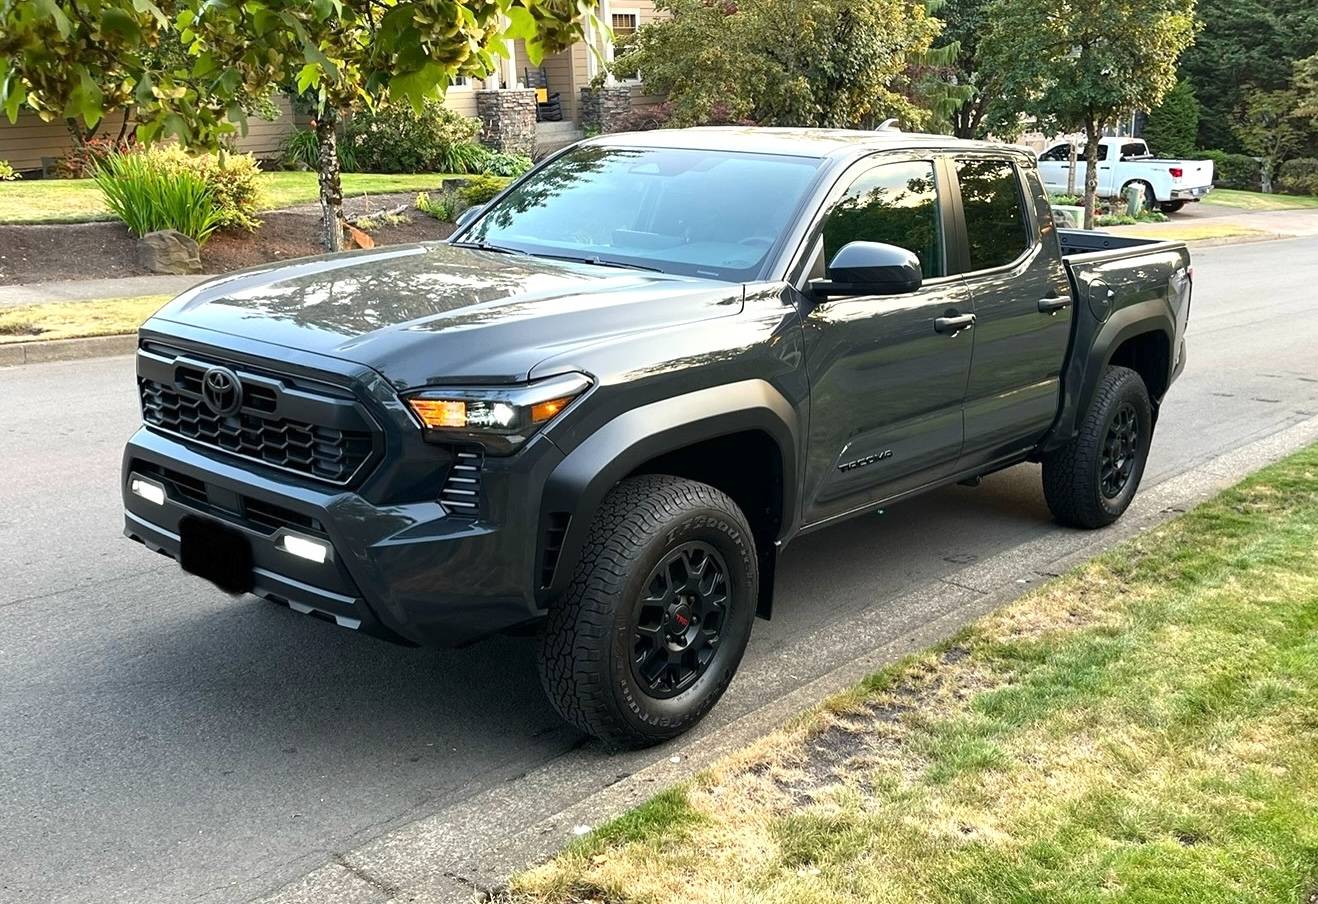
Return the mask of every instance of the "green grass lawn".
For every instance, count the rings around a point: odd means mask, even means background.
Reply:
[[[1310,447],[1179,518],[1116,548],[974,625],[943,649],[913,656],[747,749],[576,842],[556,858],[515,877],[502,900],[527,902],[790,904],[934,902],[1100,904],[1205,902],[1312,904],[1318,894],[1318,468],[1318,447]]]
[[[70,180],[44,179],[0,183],[0,224],[81,222],[114,219],[103,204],[99,190],[90,179]],[[447,178],[461,178],[442,174],[391,174],[345,173],[342,177],[344,196],[399,192],[413,192],[438,189]],[[318,196],[317,177],[313,172],[270,172],[261,175],[263,191],[262,209],[272,209],[315,202]]]
[[[1318,209],[1318,197],[1277,194],[1265,194],[1260,192],[1226,189],[1215,189],[1199,203],[1207,205],[1221,206],[1244,210],[1255,211],[1301,209]]]
[[[134,333],[141,324],[171,298],[168,294],[136,297],[60,302],[0,308],[0,345],[37,340],[66,339]]]

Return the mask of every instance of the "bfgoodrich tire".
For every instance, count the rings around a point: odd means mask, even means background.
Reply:
[[[1064,446],[1046,455],[1043,460],[1043,482],[1046,501],[1056,520],[1065,525],[1091,529],[1111,524],[1123,514],[1133,499],[1143,474],[1152,438],[1152,405],[1144,382],[1136,372],[1124,367],[1108,367],[1074,438]]]
[[[688,730],[712,708],[730,683],[748,643],[758,592],[758,571],[753,534],[742,512],[726,494],[705,484],[673,476],[643,475],[623,481],[602,501],[568,591],[551,606],[541,641],[539,663],[542,682],[553,707],[569,722],[612,747],[640,747],[668,740]]]

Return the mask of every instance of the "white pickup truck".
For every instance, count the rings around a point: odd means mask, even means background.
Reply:
[[[1139,185],[1144,189],[1146,209],[1157,208],[1169,213],[1179,210],[1188,202],[1201,200],[1212,188],[1213,162],[1209,160],[1172,160],[1153,158],[1144,139],[1124,137],[1105,137],[1100,140],[1097,196],[1103,198],[1122,196],[1129,185]],[[1039,155],[1039,171],[1050,194],[1067,192],[1071,149],[1070,142],[1060,142]],[[1084,146],[1077,147],[1076,193],[1083,192],[1086,170]]]

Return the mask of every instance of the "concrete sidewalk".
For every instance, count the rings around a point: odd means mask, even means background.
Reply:
[[[1257,240],[1267,238],[1286,238],[1318,235],[1318,209],[1297,209],[1252,211],[1207,203],[1190,204],[1179,212],[1172,214],[1166,223],[1145,223],[1129,226],[1099,227],[1106,232],[1152,238],[1180,239],[1194,241],[1230,241],[1229,233],[1209,234],[1220,229],[1236,229],[1237,240]]]
[[[173,296],[213,276],[204,274],[187,275],[155,275],[85,280],[76,280],[0,286],[0,308],[33,304],[168,294]]]

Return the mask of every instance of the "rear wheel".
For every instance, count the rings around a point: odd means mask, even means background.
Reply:
[[[1185,206],[1187,202],[1183,200],[1179,200],[1175,201],[1163,202],[1160,206],[1161,211],[1168,214],[1174,213],[1179,211]]]
[[[1141,481],[1152,438],[1152,405],[1144,382],[1134,370],[1122,367],[1109,367],[1105,372],[1089,409],[1080,423],[1077,435],[1064,446],[1046,455],[1043,460],[1043,481],[1046,500],[1053,515],[1060,523],[1083,528],[1100,528],[1117,520],[1130,505]]]
[[[759,584],[753,534],[742,512],[727,495],[708,485],[673,476],[645,475],[622,481],[601,504],[568,591],[552,605],[541,641],[540,674],[549,699],[565,720],[612,746],[645,746],[675,737],[693,726],[720,699],[738,666],[749,638]]]

